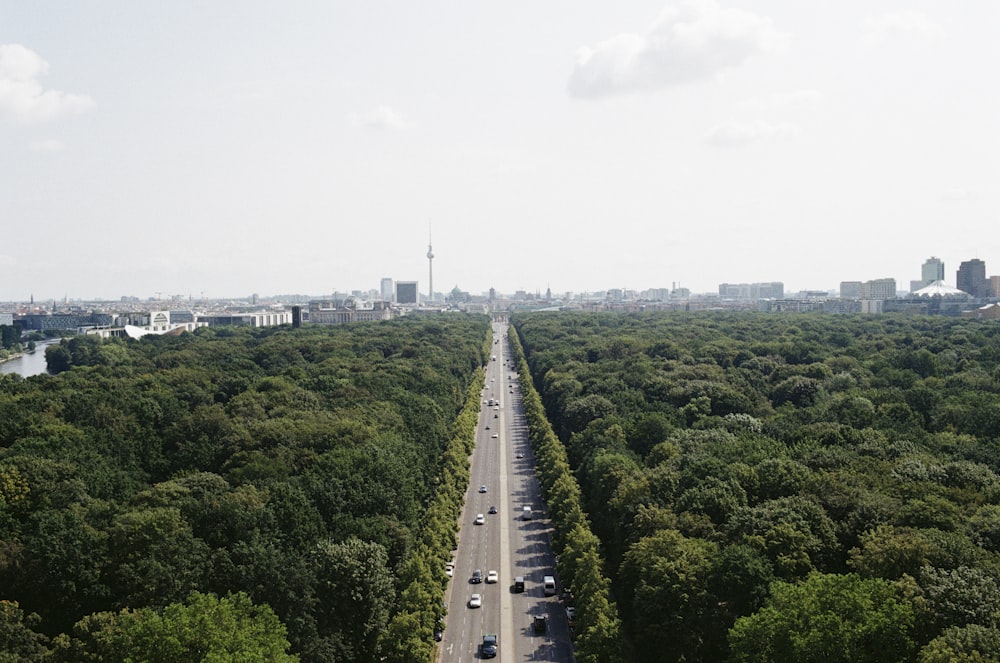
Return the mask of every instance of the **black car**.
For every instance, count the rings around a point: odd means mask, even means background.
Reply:
[[[498,648],[497,635],[493,634],[487,634],[483,636],[483,642],[480,649],[481,658],[493,658],[497,656]]]
[[[482,583],[483,579],[482,571],[479,569],[475,569],[472,574],[470,581],[471,583],[476,584]]]
[[[490,506],[488,512],[490,514],[497,514],[498,512],[497,507],[495,506]]]

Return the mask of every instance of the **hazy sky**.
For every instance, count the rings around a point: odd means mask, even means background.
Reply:
[[[382,276],[427,284],[428,225],[433,226],[434,289],[555,291],[686,286],[696,292],[715,291],[720,282],[784,281],[786,290],[837,288],[840,281],[894,277],[904,290],[932,254],[944,260],[950,284],[960,261],[979,256],[990,274],[1000,274],[1000,39],[1000,4],[994,0],[793,0],[413,2],[399,1],[317,2],[74,0],[0,2],[0,299],[150,296],[157,292],[212,297],[377,288]]]

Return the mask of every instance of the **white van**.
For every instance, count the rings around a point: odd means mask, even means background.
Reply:
[[[522,520],[532,520],[532,510],[531,506],[524,506],[522,510]]]
[[[554,577],[549,575],[543,577],[544,593],[545,596],[551,596],[556,594],[556,586]]]

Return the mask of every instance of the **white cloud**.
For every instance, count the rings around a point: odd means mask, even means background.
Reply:
[[[415,125],[410,121],[401,113],[388,106],[378,106],[378,107],[367,113],[360,116],[356,115],[352,116],[352,122],[355,126],[359,126],[379,130],[396,130],[412,128]]]
[[[880,43],[897,36],[914,36],[929,39],[937,39],[944,35],[943,29],[931,20],[923,13],[911,11],[899,11],[884,14],[879,16],[870,16],[864,19],[861,28],[864,35],[871,42]]]
[[[813,89],[800,89],[788,93],[776,94],[761,98],[750,99],[741,103],[740,108],[749,111],[781,111],[800,108],[813,108],[823,103],[825,97],[820,91]]]
[[[55,152],[62,151],[65,146],[62,142],[56,139],[47,139],[43,140],[32,141],[29,145],[30,150],[38,152]]]
[[[944,201],[953,202],[970,200],[977,197],[977,192],[973,190],[965,188],[952,188],[944,191],[941,196]]]
[[[791,138],[799,133],[799,128],[792,124],[775,124],[764,122],[741,122],[730,120],[712,127],[704,136],[705,142],[714,147],[741,147],[760,140],[775,138]]]
[[[781,51],[786,47],[788,36],[773,27],[771,19],[742,10],[722,8],[713,0],[683,0],[678,4],[666,7],[645,34],[626,33],[612,37],[593,48],[582,48],[577,55],[577,61],[568,83],[570,95],[582,98],[595,98],[642,90],[659,88],[707,78],[742,63],[754,55]]]
[[[85,112],[95,107],[95,102],[89,96],[44,89],[38,79],[48,73],[49,64],[33,51],[19,44],[0,44],[0,115],[19,122],[28,123],[44,122],[63,116]]]

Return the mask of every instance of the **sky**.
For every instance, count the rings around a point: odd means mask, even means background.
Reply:
[[[929,256],[941,258],[950,284],[961,261],[982,258],[990,275],[1000,273],[1000,87],[998,83],[1000,4],[993,0],[682,0],[678,1],[512,0],[507,2],[175,0],[0,0],[0,301],[55,298],[88,299],[176,295],[197,297],[327,293],[378,288],[381,277],[428,283],[427,246],[433,242],[434,290],[555,292],[686,287],[695,292],[717,292],[719,283],[782,281],[786,290],[836,290],[841,281],[893,278],[904,291]]]

